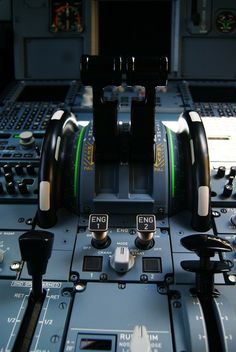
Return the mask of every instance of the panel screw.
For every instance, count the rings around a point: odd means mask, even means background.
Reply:
[[[60,338],[58,335],[53,335],[50,340],[52,343],[56,343],[59,342]]]
[[[140,277],[140,281],[143,282],[147,282],[148,280],[148,276],[146,274],[142,274]]]
[[[19,261],[15,261],[11,263],[10,268],[12,271],[19,271],[21,268],[21,263]]]

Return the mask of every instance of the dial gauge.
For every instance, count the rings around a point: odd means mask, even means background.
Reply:
[[[81,1],[71,1],[73,0],[65,2],[61,1],[56,1],[52,3],[52,19],[51,30],[54,32],[82,32],[83,30],[82,19],[82,6]]]
[[[217,30],[223,33],[229,33],[235,30],[236,26],[236,17],[233,12],[229,11],[223,11],[219,13],[216,18],[216,26]]]

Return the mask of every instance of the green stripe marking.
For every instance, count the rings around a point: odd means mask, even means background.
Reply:
[[[84,129],[84,127],[83,127],[80,132],[79,135],[77,142],[76,154],[75,159],[74,179],[74,197],[76,197],[77,193],[77,180],[79,169],[80,153],[82,144],[82,140]]]
[[[173,139],[171,130],[168,128],[167,127],[167,132],[169,139],[170,145],[170,149],[171,173],[171,195],[173,199],[175,196],[175,165],[174,150]]]

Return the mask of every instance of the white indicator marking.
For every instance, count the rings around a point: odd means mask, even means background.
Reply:
[[[201,216],[207,216],[209,211],[209,187],[207,186],[200,186],[198,189],[198,215]]]
[[[194,111],[191,111],[189,114],[192,121],[193,122],[201,122],[201,119],[198,113]]]
[[[190,143],[190,148],[191,154],[192,166],[195,162],[195,158],[194,149],[193,141],[191,138]]]
[[[62,137],[58,136],[56,144],[55,153],[55,160],[58,161],[59,152],[61,140],[61,138]]]
[[[39,189],[40,197],[40,202],[39,206],[41,211],[48,211],[50,208],[50,182],[46,181],[42,181],[41,180]]]
[[[20,318],[21,313],[24,309],[24,305],[26,298],[27,300],[28,295],[25,295],[23,299],[20,307],[12,329],[11,334],[8,341],[5,351],[9,351],[7,350],[9,349],[12,338],[16,335],[15,331],[17,323],[21,322],[20,321],[19,316]]]
[[[35,346],[33,350],[33,351],[37,352],[35,351],[38,351],[38,346],[39,340],[42,332],[43,326],[44,321],[45,323],[45,319],[47,312],[50,300],[50,296],[47,303],[45,308],[44,306],[45,309],[42,320],[41,324],[37,338]]]
[[[60,120],[64,112],[63,110],[59,110],[55,112],[52,117],[51,120]]]

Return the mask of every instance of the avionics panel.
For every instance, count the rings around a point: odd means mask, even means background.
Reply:
[[[193,109],[199,112],[202,117],[232,117],[236,115],[236,86],[235,82],[229,81],[223,80],[225,81],[195,80],[186,80],[179,83],[179,86],[185,107]]]
[[[19,80],[44,80],[71,79],[79,79],[80,74],[79,63],[81,55],[86,52],[90,52],[91,26],[90,22],[91,20],[91,1],[79,1],[75,0],[65,1],[60,0],[40,1],[33,1],[13,0],[13,24],[14,30],[17,35],[14,40],[15,64],[15,78]],[[86,17],[86,25],[84,23]]]
[[[236,87],[232,86],[227,87],[217,86],[204,86],[202,85],[198,86],[194,85],[190,85],[189,88],[194,102],[221,102],[236,103]]]
[[[171,1],[101,1],[99,3],[99,53],[103,55],[123,55],[158,56],[162,55],[170,58],[171,30]]]
[[[29,85],[24,87],[22,91],[17,98],[17,102],[22,102],[41,101],[48,102],[46,101],[57,102],[61,102],[65,100],[69,87],[69,85]]]
[[[199,0],[197,1],[180,1],[181,7],[179,47],[181,55],[178,56],[179,64],[179,69],[178,77],[186,79],[203,79],[234,80],[236,77],[236,72],[234,60],[236,53],[235,39],[236,37],[236,14],[235,1],[231,0],[219,1],[221,0]]]

